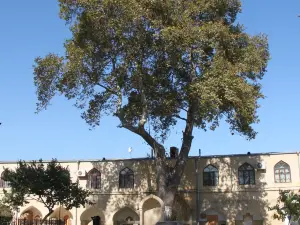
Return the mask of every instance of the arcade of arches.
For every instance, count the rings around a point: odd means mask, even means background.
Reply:
[[[163,217],[162,209],[164,208],[164,203],[157,196],[151,195],[142,200],[137,209],[127,206],[121,207],[113,213],[111,218],[106,218],[104,211],[100,208],[93,206],[85,209],[80,214],[80,223],[73,221],[73,216],[71,212],[61,207],[56,208],[53,213],[49,217],[50,220],[62,220],[64,225],[93,225],[93,218],[99,218],[101,225],[107,224],[112,225],[155,225],[157,222],[162,221]],[[226,225],[227,217],[213,209],[207,209],[200,216],[200,221],[199,225]],[[234,225],[263,225],[263,219],[256,215],[246,213],[238,215],[235,221]],[[40,210],[33,206],[30,206],[21,212],[19,219],[23,219],[29,222],[34,221],[36,225],[40,219],[44,218]]]
[[[73,220],[73,214],[68,210],[62,207],[59,207],[55,209],[48,219],[51,220],[57,220],[64,221],[63,225],[92,225],[93,223],[92,217],[93,218],[97,217],[100,218],[100,224],[125,225],[137,225],[141,224],[146,225],[155,225],[157,222],[162,220],[162,211],[163,205],[162,200],[155,196],[151,195],[143,200],[140,204],[140,208],[141,209],[137,210],[133,207],[125,206],[120,208],[114,212],[112,218],[106,218],[103,209],[92,206],[84,210],[80,215],[80,223],[76,223]],[[19,218],[28,222],[27,224],[39,224],[39,222],[43,217],[43,216],[40,210],[33,206],[30,206],[21,212]],[[108,222],[107,219],[110,221],[112,222]]]

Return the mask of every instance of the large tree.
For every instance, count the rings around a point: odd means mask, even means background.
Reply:
[[[82,118],[92,126],[98,126],[103,115],[111,115],[119,118],[120,127],[136,134],[145,140],[154,151],[157,177],[157,195],[162,198],[166,205],[171,207],[186,164],[191,147],[194,127],[214,130],[222,119],[229,123],[231,132],[243,135],[250,139],[254,139],[256,134],[251,125],[259,121],[255,110],[259,107],[258,100],[262,97],[260,81],[265,73],[269,56],[267,38],[263,35],[251,36],[245,33],[243,26],[235,22],[238,14],[241,10],[241,2],[236,0],[91,0],[59,0],[61,18],[65,19],[72,33],[72,37],[65,42],[65,56],[53,54],[36,58],[34,68],[34,79],[37,90],[38,102],[37,107],[38,111],[46,108],[53,96],[63,94],[68,99],[75,99],[77,107],[83,110]],[[170,174],[166,174],[166,150],[163,144],[171,129],[180,120],[186,125],[182,133],[182,142],[176,163]],[[145,129],[146,123],[156,132],[152,135]]]
[[[5,197],[4,202],[12,206],[22,206],[28,203],[31,199],[41,203],[48,209],[48,213],[44,217],[41,222],[41,224],[52,214],[56,205],[60,205],[68,210],[74,207],[80,207],[80,205],[85,206],[85,204],[93,204],[88,199],[90,192],[79,186],[77,182],[73,182],[68,168],[61,165],[54,159],[51,161],[44,164],[42,160],[29,162],[19,161],[16,169],[11,169],[5,168],[2,179],[9,182],[10,186],[10,190],[8,191],[4,190]]]

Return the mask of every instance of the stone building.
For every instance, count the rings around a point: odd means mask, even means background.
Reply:
[[[286,220],[283,222],[272,219],[273,212],[268,212],[268,206],[276,204],[279,189],[288,189],[298,191],[300,187],[300,157],[298,152],[292,153],[276,153],[233,155],[190,157],[176,197],[175,210],[175,218],[185,224],[214,225],[272,225],[287,224]],[[101,224],[108,225],[138,224],[143,225],[153,225],[158,221],[163,220],[164,203],[159,197],[155,196],[156,190],[154,161],[150,158],[140,158],[142,159],[96,160],[60,161],[63,166],[68,166],[73,179],[78,181],[84,187],[91,189],[94,193],[89,197],[97,204],[80,208],[74,208],[68,211],[58,205],[49,218],[64,220],[66,225],[91,225],[93,216],[100,216]],[[22,218],[28,221],[40,220],[48,211],[39,202],[32,202],[18,209],[14,218]],[[12,168],[16,167],[16,162],[0,162],[0,168]],[[9,189],[9,184],[0,179],[0,187]],[[170,158],[168,162],[173,163],[174,159]]]

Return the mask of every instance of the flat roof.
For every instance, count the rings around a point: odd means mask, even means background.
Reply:
[[[294,152],[276,152],[256,153],[237,154],[217,155],[209,155],[193,156],[189,156],[189,159],[204,158],[218,158],[233,157],[250,156],[269,155],[279,155],[292,154],[296,154],[300,153],[296,151]],[[81,159],[75,160],[77,159],[69,160],[58,160],[58,162],[62,163],[66,163],[85,162],[101,162],[120,161],[137,161],[148,160],[152,160],[154,159],[150,157],[138,158],[133,158],[113,159],[108,159],[104,157],[101,159],[102,158],[96,159]],[[15,161],[0,161],[0,164],[14,164],[18,162],[17,160]],[[52,161],[50,160],[43,160],[45,163]],[[28,162],[33,161],[33,160],[25,160],[23,161]],[[38,161],[39,160],[34,160],[36,161]]]

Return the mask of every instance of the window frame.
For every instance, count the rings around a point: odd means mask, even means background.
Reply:
[[[274,182],[279,184],[281,183],[285,184],[283,183],[292,183],[291,169],[289,164],[285,162],[282,160],[281,160],[275,164],[274,167]],[[282,164],[288,167],[286,169],[284,166],[284,174],[285,182],[281,182],[280,170],[283,170],[279,168],[276,168],[276,166],[280,166],[278,165]],[[288,182],[286,182],[286,176],[287,174],[285,170],[288,169],[289,171],[290,181]],[[276,170],[279,170],[279,182],[276,181]]]
[[[120,169],[119,176],[119,189],[133,189],[135,185],[134,172],[130,168],[126,167],[121,170]],[[125,171],[125,173],[123,174],[121,173]],[[128,183],[130,182],[131,182],[129,186]]]
[[[243,186],[246,185],[254,185],[256,184],[255,175],[255,171],[254,167],[250,164],[246,162],[242,164],[238,169],[238,184]],[[244,173],[243,174],[243,184],[241,181],[240,176],[240,172]],[[246,183],[245,181],[246,179],[245,180],[246,176],[245,175],[246,173],[249,178],[249,182]],[[253,179],[251,179],[251,171],[253,175]],[[250,167],[252,169],[246,169]],[[253,183],[251,183],[251,180],[253,180]]]
[[[87,174],[87,188],[95,190],[100,189],[101,189],[101,173],[98,169],[94,168],[90,170]]]
[[[211,164],[210,164],[205,167],[204,168],[202,173],[203,179],[203,186],[208,187],[215,187],[219,185],[219,171],[217,167]],[[207,178],[210,183],[212,180],[212,184],[206,184],[209,182],[205,182],[205,178]],[[205,171],[205,169],[209,169],[211,171]],[[210,167],[212,168],[209,168]],[[207,175],[204,175],[205,174]]]
[[[10,183],[9,181],[5,181],[3,178],[3,176],[4,170],[1,174],[0,179],[0,188],[11,188]]]

